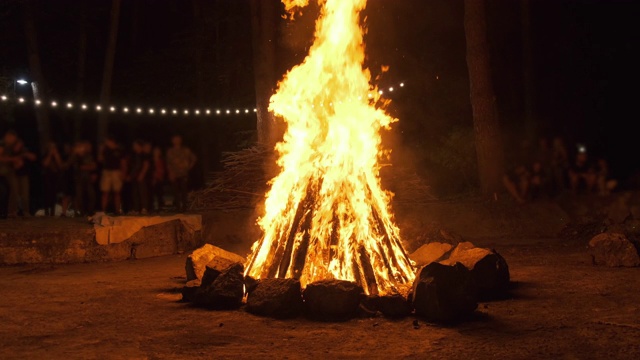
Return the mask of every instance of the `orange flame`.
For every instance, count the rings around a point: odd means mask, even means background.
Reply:
[[[257,278],[299,278],[303,286],[321,279],[337,279],[354,281],[362,285],[367,294],[382,294],[398,292],[414,280],[414,269],[403,247],[388,205],[392,195],[381,188],[378,159],[383,156],[380,132],[396,120],[385,113],[384,104],[375,87],[369,84],[372,75],[363,66],[365,56],[360,14],[366,5],[366,0],[318,0],[322,10],[316,24],[315,40],[304,62],[292,68],[279,84],[277,92],[271,98],[269,110],[282,117],[288,126],[283,141],[276,145],[281,171],[271,182],[265,205],[265,214],[258,220],[264,236],[253,247],[245,274]],[[288,12],[307,4],[309,0],[283,0]]]

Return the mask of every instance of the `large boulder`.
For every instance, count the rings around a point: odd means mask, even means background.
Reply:
[[[415,262],[416,266],[423,266],[429,263],[438,261],[446,255],[454,246],[448,243],[436,242],[431,242],[423,245],[409,255],[409,258]]]
[[[438,263],[430,263],[419,270],[414,283],[412,294],[412,302],[416,315],[429,321],[440,322],[447,322],[456,321],[467,317],[473,313],[477,307],[477,293],[473,283],[473,278],[470,270],[460,263],[453,265],[445,265]]]
[[[252,314],[282,319],[287,318],[293,318],[300,315],[303,304],[301,286],[300,281],[295,279],[261,279],[248,295],[246,310]]]
[[[508,289],[510,281],[509,267],[505,259],[493,249],[480,248],[476,247],[470,242],[464,242],[456,246],[447,259],[439,262],[444,265],[452,265],[460,263],[470,270],[474,285],[478,292],[478,296],[479,300],[492,300],[504,297]]]
[[[233,261],[223,257],[215,256],[213,260],[212,260],[205,266],[205,270],[203,275],[201,281],[202,286],[208,286],[212,284],[218,276],[225,272],[228,268],[237,263]]]
[[[239,255],[230,252],[210,244],[206,244],[200,248],[195,250],[187,257],[185,266],[187,281],[198,279],[201,280],[204,274],[206,266],[209,263],[216,257],[227,259],[233,262],[244,264],[245,259]]]
[[[637,248],[623,233],[602,233],[595,236],[589,241],[588,250],[592,258],[593,264],[598,265],[602,265],[612,267],[633,267],[640,266],[640,256]]]
[[[239,263],[234,263],[218,276],[215,279],[209,286],[201,286],[196,292],[193,297],[193,301],[196,305],[216,310],[227,310],[239,308],[242,304],[242,300],[244,296],[244,286],[243,265]]]
[[[315,320],[328,321],[340,321],[349,319],[356,316],[359,305],[364,296],[364,292],[362,287],[353,282],[341,280],[322,280],[307,285],[303,292],[304,308],[306,315]]]

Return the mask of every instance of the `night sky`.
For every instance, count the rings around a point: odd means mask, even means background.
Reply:
[[[542,136],[564,136],[572,151],[576,143],[585,143],[593,154],[607,156],[617,177],[627,179],[640,168],[640,158],[635,156],[638,138],[632,127],[637,119],[638,58],[633,47],[638,44],[638,2],[617,0],[603,1],[531,0],[532,103],[536,134]],[[248,0],[201,1],[204,21],[195,27],[193,0],[125,0],[122,7],[112,95],[113,101],[138,106],[161,104],[180,107],[214,106],[245,107],[254,103],[250,14]],[[377,76],[381,65],[390,65],[390,71],[380,76],[379,85],[386,87],[404,81],[407,85],[402,91],[393,93],[391,111],[401,119],[398,130],[403,148],[426,152],[454,127],[471,127],[471,120],[463,22],[463,2],[459,0],[370,0],[368,9],[367,64]],[[39,44],[44,73],[53,97],[96,102],[99,96],[111,1],[101,0],[89,1],[86,9],[88,38],[86,79],[83,99],[77,99],[78,46],[82,15],[81,2],[70,0],[39,0],[36,10]],[[524,132],[524,98],[522,34],[520,0],[490,0],[488,7],[488,26],[494,85],[508,152],[518,145]],[[21,1],[0,1],[0,74],[7,79],[29,76]],[[279,26],[278,59],[282,71],[301,60],[309,39],[313,15],[307,14],[296,24]],[[223,142],[229,133],[252,129],[255,119],[247,117],[211,125],[212,139]],[[132,127],[129,137],[150,130],[154,123],[147,119],[137,125],[128,120],[123,127]],[[2,128],[19,127],[20,118],[29,115],[3,112]],[[194,57],[198,48],[208,66],[199,74],[194,73]],[[206,95],[197,97],[197,81],[206,84]],[[232,143],[221,143],[215,148],[219,151],[234,148]],[[62,140],[69,135],[59,126],[57,137]],[[160,127],[184,126],[166,122]],[[93,129],[88,125],[84,130],[88,137]],[[13,92],[12,85],[3,92]]]

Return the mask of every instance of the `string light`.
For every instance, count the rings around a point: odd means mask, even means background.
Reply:
[[[152,107],[145,109],[137,106],[134,113],[141,114],[145,114],[154,115],[158,112],[163,115],[170,113],[174,115],[181,113],[185,116],[192,115],[203,115],[210,116],[214,114],[218,116],[224,114],[228,115],[233,114],[251,114],[251,108],[221,109],[217,109],[213,110],[209,109],[189,109],[179,110],[175,108],[169,109],[163,108],[159,109]],[[94,106],[90,106],[85,103],[79,103],[67,102],[65,108],[71,110],[76,106],[83,111],[92,109],[99,113],[104,108],[99,104]],[[20,104],[24,104],[31,101],[23,97],[9,96],[3,93],[0,97],[1,102],[10,102],[12,100]],[[405,82],[401,82],[393,86],[388,86],[385,90],[379,89],[378,94],[382,96],[386,90],[390,93],[396,92],[397,88],[405,88]],[[116,113],[120,108],[122,113],[129,114],[129,108],[125,106],[119,107],[111,104],[108,109],[112,113]],[[33,99],[33,106],[40,106],[45,103],[39,99]],[[51,108],[57,108],[59,103],[55,100],[49,102]],[[373,99],[375,94],[369,93],[367,98]],[[253,114],[258,112],[258,108],[253,108]],[[362,100],[363,96],[359,96],[357,100]],[[333,107],[332,102],[328,106]],[[316,107],[312,103],[311,107]],[[354,98],[348,101],[356,100]],[[318,105],[323,106],[323,104]]]

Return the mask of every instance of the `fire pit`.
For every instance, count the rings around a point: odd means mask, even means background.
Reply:
[[[254,245],[244,273],[256,279],[275,278],[298,278],[303,288],[316,281],[333,279],[356,282],[369,296],[404,292],[414,279],[415,270],[403,246],[389,206],[391,194],[381,189],[378,160],[386,154],[381,147],[381,131],[397,120],[383,111],[388,102],[382,99],[375,86],[370,84],[371,74],[363,65],[365,55],[360,15],[366,4],[366,0],[329,0],[320,2],[321,10],[316,25],[315,39],[305,60],[291,69],[280,83],[270,102],[270,111],[283,118],[287,125],[283,140],[276,147],[280,172],[271,182],[265,205],[265,214],[258,220],[264,235]],[[307,5],[308,1],[283,0],[287,10],[295,11],[301,6]]]

